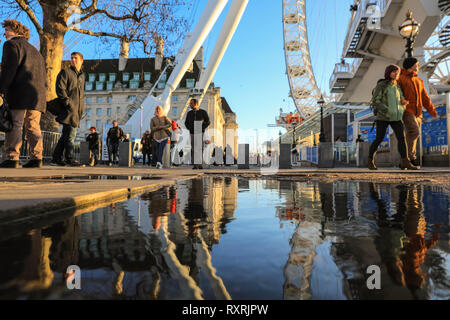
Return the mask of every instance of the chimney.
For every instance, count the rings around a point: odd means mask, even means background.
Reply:
[[[156,44],[155,61],[155,70],[161,71],[162,65],[164,54],[164,39],[158,37],[158,38],[155,39]]]
[[[203,68],[203,46],[201,46],[197,54],[194,59],[194,61],[197,65],[200,70],[204,69]]]
[[[121,46],[119,60],[119,71],[124,71],[127,64],[127,62],[129,55],[129,41],[128,41],[124,38],[122,38],[121,41]]]

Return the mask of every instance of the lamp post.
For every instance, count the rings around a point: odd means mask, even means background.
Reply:
[[[412,57],[413,55],[413,50],[415,39],[420,30],[420,24],[412,18],[413,14],[411,10],[408,10],[407,14],[406,15],[406,20],[399,27],[399,32],[402,37],[407,40],[406,49],[407,57]]]
[[[320,129],[319,142],[325,142],[324,124],[323,123],[323,106],[325,103],[323,96],[322,94],[321,97],[317,104],[320,105],[321,117]]]

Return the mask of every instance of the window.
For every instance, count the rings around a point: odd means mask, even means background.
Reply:
[[[186,79],[186,88],[194,88],[195,84],[195,79]]]
[[[172,102],[178,102],[178,96],[172,96]]]
[[[99,76],[99,81],[103,82],[106,81],[106,74],[104,73],[100,73]]]
[[[110,97],[107,97],[107,103],[112,103],[112,97],[108,96]]]
[[[130,80],[130,89],[137,89],[139,86],[139,81],[132,80],[131,82]]]
[[[137,100],[136,96],[128,96],[127,100],[128,102],[135,101]]]
[[[116,73],[109,73],[109,81],[115,82],[116,80]]]
[[[138,72],[133,72],[133,80],[135,80],[139,81],[140,79],[140,73]]]
[[[100,104],[101,103],[103,102],[103,98],[101,97],[97,97],[96,100],[96,102]]]
[[[125,72],[122,74],[123,78],[122,76],[123,81],[129,81],[129,73],[125,73]]]
[[[89,74],[89,82],[95,82],[96,78],[96,74]]]
[[[114,85],[114,82],[112,81],[108,81],[107,84],[107,90],[112,90]]]
[[[90,129],[91,125],[91,121],[90,120],[86,120],[86,129]]]
[[[167,74],[166,73],[162,74],[162,75],[160,80],[165,82],[167,79]]]
[[[164,89],[165,87],[165,81],[160,81],[158,84],[157,88],[160,89]]]
[[[93,103],[92,102],[92,97],[87,97],[86,99],[86,103],[89,104]]]
[[[94,90],[93,89],[93,83],[91,82],[86,82],[85,86],[85,90],[88,91]]]
[[[107,115],[110,116],[112,115],[112,108],[107,108]]]
[[[117,107],[116,109],[116,113],[119,114],[120,114],[120,110],[121,112],[120,107]]]
[[[101,128],[101,120],[96,120],[96,128]]]
[[[97,108],[96,110],[96,114],[97,116],[101,116],[102,114],[102,109],[101,108]]]
[[[144,81],[150,81],[151,79],[151,73],[149,72],[144,72]]]
[[[86,111],[86,116],[91,116],[91,108],[87,108]]]
[[[179,108],[175,107],[172,107],[172,111],[173,115],[177,115],[177,109]]]
[[[96,90],[104,90],[104,82],[98,81],[96,83]]]

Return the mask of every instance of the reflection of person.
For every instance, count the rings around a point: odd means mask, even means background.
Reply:
[[[118,126],[118,121],[114,120],[113,123],[113,127],[109,129],[106,140],[108,151],[109,164],[110,166],[114,163],[118,163],[118,159],[119,145],[120,141],[124,139],[125,137],[123,130]]]
[[[411,57],[404,60],[403,67],[398,83],[402,90],[406,100],[409,100],[403,115],[403,122],[405,127],[408,155],[413,165],[418,166],[421,162],[417,159],[416,150],[417,142],[421,132],[422,118],[422,110],[423,106],[435,119],[438,115],[435,108],[424,87],[423,81],[418,77],[419,63],[416,58]]]
[[[22,167],[42,167],[43,141],[40,126],[41,115],[46,109],[46,92],[45,83],[46,75],[44,59],[37,49],[28,43],[30,36],[30,30],[19,22],[15,20],[5,20],[2,24],[5,30],[4,35],[7,41],[4,42],[0,78],[0,97],[5,96],[10,108],[13,122],[13,129],[5,135],[3,161],[0,166],[6,168],[19,168],[20,151],[22,144],[22,135],[24,124],[28,143],[30,147],[30,161]]]
[[[360,134],[359,134],[356,140],[356,143],[364,142],[364,140]]]
[[[425,275],[421,268],[425,260],[426,252],[437,243],[439,234],[433,233],[431,240],[425,240],[426,228],[426,222],[423,213],[423,207],[421,199],[421,191],[420,187],[399,186],[399,199],[395,216],[389,216],[386,203],[381,198],[372,183],[370,191],[371,197],[378,204],[379,220],[378,224],[380,228],[377,243],[377,247],[387,267],[388,272],[392,279],[398,284],[409,288],[414,296],[417,294],[416,290],[422,288],[425,283]]]

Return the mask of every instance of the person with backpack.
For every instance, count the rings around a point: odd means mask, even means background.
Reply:
[[[377,170],[374,161],[375,154],[378,147],[384,138],[389,125],[393,129],[398,141],[398,150],[401,156],[400,169],[418,170],[416,166],[412,165],[408,157],[404,129],[402,119],[405,107],[409,102],[405,100],[402,91],[397,83],[400,73],[400,67],[396,65],[389,65],[385,71],[385,78],[380,80],[374,90],[371,103],[376,117],[376,138],[372,143],[369,150],[369,154],[367,166],[370,170]]]
[[[157,152],[156,155],[157,158],[156,161],[157,162],[156,167],[158,169],[162,169],[163,167],[162,163],[162,159],[165,147],[169,140],[171,135],[169,128],[173,127],[170,119],[164,114],[162,107],[158,105],[156,108],[154,116],[151,120],[150,125],[151,130],[153,133],[153,138],[156,143]]]
[[[90,143],[89,144],[90,161],[89,164],[90,167],[97,165],[100,148],[100,139],[95,127],[91,127],[90,130],[91,133],[86,137],[86,142]]]
[[[122,129],[118,125],[118,121],[114,120],[113,123],[113,127],[108,130],[106,142],[108,148],[109,166],[110,166],[117,161],[117,165],[119,160],[118,161],[119,145],[120,141],[124,140],[125,136],[125,135]]]
[[[146,159],[147,159],[147,163],[150,167],[151,162],[152,144],[152,140],[151,135],[149,130],[146,130],[141,140],[142,148],[143,161],[143,165],[147,164],[146,163]]]

